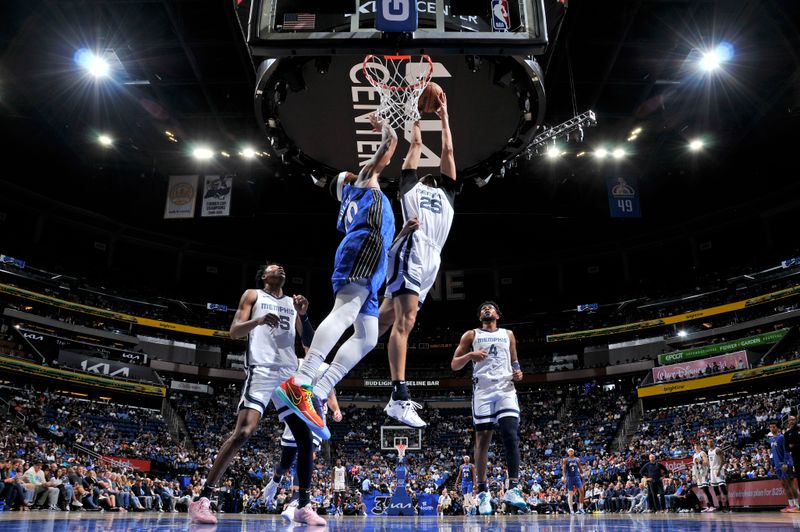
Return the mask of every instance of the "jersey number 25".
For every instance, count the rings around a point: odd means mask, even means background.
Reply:
[[[436,214],[440,214],[442,211],[442,205],[440,200],[436,198],[423,197],[420,201],[420,208],[428,210]]]

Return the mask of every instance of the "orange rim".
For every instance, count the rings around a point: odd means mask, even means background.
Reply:
[[[433,68],[432,59],[426,54],[421,55],[422,61],[427,61],[428,69],[424,77],[414,84],[406,86],[390,85],[382,83],[375,79],[369,72],[366,65],[373,59],[378,57],[372,54],[368,54],[365,58],[361,68],[368,82],[373,86],[387,90],[398,91],[404,91],[413,90],[427,84],[431,77]],[[413,56],[407,55],[384,55],[383,58],[388,61],[399,61],[403,60],[410,61]]]

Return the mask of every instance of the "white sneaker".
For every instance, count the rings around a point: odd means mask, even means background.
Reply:
[[[298,500],[296,499],[290,502],[286,509],[281,513],[281,516],[286,523],[290,523],[293,521],[295,512],[298,507]]]
[[[264,505],[268,505],[274,499],[278,489],[279,483],[275,482],[274,479],[270,479],[270,481],[267,485],[262,491],[260,496],[260,500]]]
[[[479,502],[478,511],[479,515],[491,515],[492,510],[489,493],[487,492],[480,492],[477,497]]]
[[[522,509],[527,509],[527,504],[522,497],[519,488],[512,488],[505,492],[504,501],[517,508]]]
[[[398,400],[390,399],[384,410],[388,416],[404,424],[413,428],[424,428],[428,424],[422,420],[415,410],[423,407],[419,404],[410,400]]]

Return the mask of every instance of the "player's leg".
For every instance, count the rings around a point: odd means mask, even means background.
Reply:
[[[234,430],[220,448],[217,456],[207,476],[206,482],[198,500],[189,504],[188,513],[191,521],[197,523],[214,524],[218,521],[211,511],[209,499],[213,494],[215,488],[239,450],[247,441],[255,430],[261,418],[262,411],[248,406],[241,406],[239,412]],[[244,394],[240,406],[246,401]],[[250,374],[248,380],[252,379]]]
[[[382,301],[379,310],[379,327],[378,338],[382,337],[392,326],[395,320],[394,305],[391,296],[387,295]]]
[[[319,379],[314,388],[314,392],[319,400],[325,400],[335,387],[349,372],[354,367],[374,348],[377,342],[378,334],[377,299],[375,297],[374,306],[374,311],[365,307],[366,312],[359,313],[353,324],[354,333],[339,349],[329,367]]]
[[[333,309],[316,330],[314,338],[303,363],[294,375],[282,383],[276,391],[276,397],[283,405],[287,406],[304,421],[323,439],[327,439],[330,435],[325,425],[325,420],[321,413],[321,406],[314,397],[311,385],[319,367],[347,328],[355,322],[361,309],[372,295],[370,288],[361,282],[348,283],[338,291]],[[377,319],[375,319],[375,343],[377,343]],[[326,393],[323,398],[328,398]]]
[[[313,464],[313,446],[312,435],[308,426],[300,417],[294,414],[290,414],[283,419],[291,430],[297,445],[297,474],[298,496],[298,509],[294,515],[294,521],[311,525],[325,525],[325,521],[313,509],[310,503],[310,495]]]

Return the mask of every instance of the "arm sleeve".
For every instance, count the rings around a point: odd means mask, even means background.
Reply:
[[[300,317],[301,322],[302,326],[301,341],[304,346],[310,347],[315,334],[315,329],[310,319],[307,314]]]
[[[437,177],[437,183],[444,192],[452,207],[454,204],[455,196],[461,192],[462,182],[461,182],[446,175],[445,173]]]

